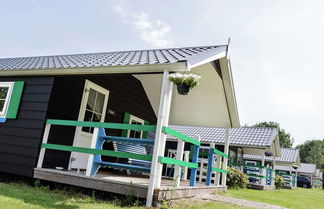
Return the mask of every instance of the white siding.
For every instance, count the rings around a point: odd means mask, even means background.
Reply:
[[[200,81],[200,85],[190,91],[188,95],[184,96],[177,93],[176,86],[174,88],[173,96],[172,100],[170,120],[170,124],[191,125],[209,126],[226,127],[230,127],[230,121],[224,91],[223,84],[221,79],[212,65],[208,63],[193,69],[191,72],[202,76]]]

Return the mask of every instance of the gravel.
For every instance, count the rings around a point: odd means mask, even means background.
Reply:
[[[209,194],[209,195],[204,194],[204,195],[197,196],[192,199],[207,201],[213,201],[227,203],[234,204],[240,206],[248,207],[252,208],[271,209],[288,209],[285,207],[259,202],[248,200],[247,200],[236,198],[225,196]]]

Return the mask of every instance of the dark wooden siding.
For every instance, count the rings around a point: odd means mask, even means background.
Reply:
[[[114,111],[115,115],[106,114],[105,122],[122,123],[125,112],[129,113],[152,123],[156,123],[156,116],[143,88],[141,82],[131,75],[124,75],[111,75],[89,76],[74,76],[56,77],[54,83],[52,94],[48,110],[47,118],[56,119],[77,120],[81,103],[85,81],[87,79],[94,83],[103,87],[110,91],[108,103],[108,109]],[[50,133],[49,139],[49,143],[72,145],[74,136],[75,128],[69,127],[65,127],[53,126]],[[47,150],[46,152],[43,166],[51,168],[56,167],[62,167],[67,168],[70,155],[70,153],[57,151]],[[108,134],[120,136],[122,132],[119,130],[109,130]],[[105,148],[110,149],[109,144]]]
[[[24,81],[25,83],[23,94],[18,114],[17,119],[9,119],[6,123],[0,124],[0,172],[10,173],[32,177],[34,167],[38,158],[39,147],[42,137],[47,109],[54,78],[50,77],[0,77],[0,82],[20,81]]]

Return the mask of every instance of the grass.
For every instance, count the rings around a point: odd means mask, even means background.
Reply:
[[[133,206],[124,208],[141,209],[145,208],[134,199],[127,197],[121,200],[116,199],[107,201],[100,200],[93,197],[70,190],[50,190],[46,187],[38,185],[39,186],[30,186],[23,183],[0,183],[0,208],[3,209],[84,209],[113,209],[122,208],[123,205]],[[303,208],[315,209],[324,208],[324,190],[316,189],[306,189],[299,188],[292,190],[287,190],[285,189],[273,191],[262,191],[246,189],[238,190],[229,190],[225,195],[234,197],[268,203],[296,209]],[[172,208],[181,209],[211,209],[215,208],[222,209],[227,209],[246,208],[230,204],[214,202],[192,200],[188,200],[180,201],[174,204]]]
[[[317,209],[324,208],[324,190],[318,189],[311,189],[297,188],[292,190],[286,189],[271,191],[264,191],[248,189],[234,190],[229,190],[225,195],[238,198],[257,201],[272,204],[290,208],[295,209]]]
[[[121,205],[129,204],[134,207],[125,207],[123,208],[135,209],[144,209],[145,207],[137,203],[135,199],[130,198],[126,196],[123,200],[116,200],[103,201],[71,190],[50,190],[46,187],[35,184],[39,186],[32,186],[22,183],[0,183],[0,208],[3,209],[113,209],[122,208]],[[211,202],[188,200],[178,202],[172,206],[172,208],[179,209],[202,209],[200,208],[209,209],[215,208],[224,209],[234,209],[239,207],[235,205]]]
[[[114,209],[120,208],[120,201],[117,200],[108,202],[96,199],[92,197],[71,191],[66,191],[50,190],[46,187],[32,187],[22,183],[0,183],[0,208],[3,209],[69,209],[105,209],[103,208]],[[145,207],[129,207],[139,209]]]

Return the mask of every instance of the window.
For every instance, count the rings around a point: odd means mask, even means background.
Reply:
[[[129,130],[128,133],[128,138],[142,138],[143,134],[143,131],[137,130]],[[129,124],[136,125],[144,125],[144,120],[141,119],[132,115],[130,115],[130,119]]]
[[[125,112],[124,116],[123,123],[137,125],[149,125],[149,121],[146,121],[142,119],[130,114],[131,113]],[[121,136],[123,137],[134,138],[147,138],[148,131],[132,130],[122,130]]]
[[[245,161],[245,164],[248,165],[256,166],[257,164],[257,162],[253,161]]]
[[[10,103],[10,99],[12,94],[14,83],[12,82],[0,82],[0,116],[1,118],[5,118],[7,114],[8,108]]]
[[[96,122],[100,122],[102,118],[102,115],[104,111],[105,98],[106,96],[100,92],[94,89],[90,88],[89,92],[88,101],[87,99],[86,109],[83,121]],[[83,132],[93,133],[94,128],[84,127],[82,129]]]

